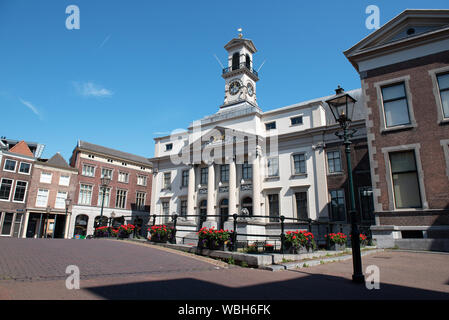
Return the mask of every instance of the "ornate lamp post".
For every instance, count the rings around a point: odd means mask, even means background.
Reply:
[[[100,226],[103,226],[103,214],[104,202],[106,190],[111,180],[108,176],[105,175],[105,176],[101,178],[101,187],[103,191],[102,197],[102,201],[100,217],[100,223],[99,221]]]
[[[356,131],[355,129],[350,129],[352,115],[355,105],[356,100],[348,94],[344,92],[344,89],[339,86],[335,91],[337,93],[331,98],[326,101],[330,107],[330,109],[335,119],[343,130],[342,134],[338,132],[334,133],[340,138],[343,138],[343,143],[345,146],[345,150],[347,165],[350,199],[350,208],[351,232],[352,255],[353,259],[353,273],[352,280],[357,283],[364,283],[365,280],[362,271],[362,267],[360,247],[360,243],[357,212],[355,208],[355,201],[353,181],[351,162],[351,140],[350,140]]]

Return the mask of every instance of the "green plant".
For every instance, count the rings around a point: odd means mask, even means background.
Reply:
[[[235,265],[235,261],[233,257],[229,257],[227,260],[227,263],[233,265]]]
[[[243,267],[248,267],[248,263],[245,261],[241,261],[240,266]]]
[[[331,233],[326,235],[325,236],[325,237],[329,242],[337,244],[345,244],[347,240],[347,236],[343,233]]]

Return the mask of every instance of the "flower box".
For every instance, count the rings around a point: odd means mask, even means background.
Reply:
[[[171,239],[174,229],[173,227],[169,227],[165,225],[155,225],[151,227],[147,230],[150,232],[150,241],[158,243],[165,243]]]
[[[203,227],[197,232],[198,236],[198,243],[197,247],[201,249],[207,248],[211,250],[220,250],[224,251],[228,249],[231,242],[231,233],[227,230],[215,230],[213,226],[212,228]]]
[[[264,251],[268,253],[270,253],[274,252],[274,246],[270,244],[265,244],[264,247]]]
[[[329,243],[327,247],[329,249],[327,250],[336,251],[344,251],[346,249],[346,245],[345,244]]]

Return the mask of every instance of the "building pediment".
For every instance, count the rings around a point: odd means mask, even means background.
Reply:
[[[396,50],[396,48],[403,45],[407,46],[411,46],[415,43],[419,43],[424,37],[433,35],[441,31],[449,31],[449,10],[405,10],[381,27],[360,41],[352,47],[344,52],[347,58],[354,64],[354,58],[358,57],[373,56],[381,51]]]
[[[257,52],[257,50],[252,40],[240,38],[235,38],[231,40],[223,47],[228,51],[235,47],[241,46],[243,45],[247,47],[253,53]]]

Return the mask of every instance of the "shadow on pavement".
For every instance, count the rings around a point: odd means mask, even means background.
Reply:
[[[379,290],[368,290],[364,284],[355,284],[346,278],[324,275],[307,275],[300,278],[284,281],[274,282],[251,286],[239,287],[230,287],[192,278],[186,278],[170,280],[141,282],[85,288],[87,290],[106,299],[125,299],[178,300],[246,300],[250,299],[263,300],[292,300],[301,299],[324,300],[361,299],[365,300],[392,299],[449,299],[449,293],[414,288],[410,287],[381,283]]]

